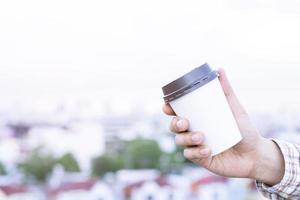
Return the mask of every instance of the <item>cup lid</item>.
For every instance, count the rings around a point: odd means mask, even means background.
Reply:
[[[213,80],[217,77],[218,77],[218,72],[214,70],[206,63],[194,69],[188,73],[179,78],[164,86],[162,89],[164,96],[164,101],[167,103],[179,98],[180,97],[193,91]]]

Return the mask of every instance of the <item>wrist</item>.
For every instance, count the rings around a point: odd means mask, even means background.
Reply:
[[[283,154],[277,144],[273,141],[269,139],[265,138],[262,137],[259,141],[258,143],[256,155],[256,159],[253,161],[257,164],[254,165],[255,167],[253,175],[251,178],[264,183],[271,186],[278,184],[282,179],[284,175],[285,167]]]

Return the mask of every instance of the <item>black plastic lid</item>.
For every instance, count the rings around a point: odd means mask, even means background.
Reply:
[[[218,72],[211,69],[212,68],[206,63],[202,65],[201,66],[194,69],[188,73],[172,82],[166,85],[162,88],[164,96],[164,101],[167,103],[176,99],[180,98],[180,97],[193,91],[213,80],[217,77],[218,77]]]

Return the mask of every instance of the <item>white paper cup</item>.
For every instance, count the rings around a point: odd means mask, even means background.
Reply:
[[[218,77],[217,71],[213,71],[208,64],[204,64],[163,87],[164,99],[166,103],[169,103],[177,115],[188,119],[190,123],[190,131],[202,131],[205,135],[205,144],[209,146],[212,151],[212,155],[218,154],[228,149],[241,141],[242,138],[221,86]]]

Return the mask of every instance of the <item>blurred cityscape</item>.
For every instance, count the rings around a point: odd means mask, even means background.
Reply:
[[[215,68],[224,67],[239,97],[250,112],[251,117],[262,135],[300,143],[300,94],[300,55],[300,27],[300,1],[261,0],[243,1],[232,0],[212,1],[194,1],[154,0],[150,1],[130,0],[101,1],[61,0],[44,1],[32,0],[0,1],[0,200],[259,200],[264,198],[257,192],[253,180],[223,178],[216,176],[184,159],[181,149],[174,144],[174,135],[168,131],[169,118],[161,113],[162,101],[160,87],[196,67],[206,62]],[[226,134],[220,132],[220,138]]]
[[[128,112],[117,112],[113,105],[108,102],[82,101],[77,100],[70,103],[58,103],[53,105],[43,106],[43,110],[37,109],[39,103],[35,102],[30,106],[22,104],[15,105],[15,109],[6,110],[2,109],[0,113],[1,122],[0,131],[0,199],[45,200],[109,200],[113,199],[122,200],[191,200],[195,199],[208,200],[218,200],[263,199],[257,191],[252,180],[230,179],[216,176],[184,159],[181,149],[175,146],[174,137],[168,130],[168,124],[170,119],[162,114],[159,109],[154,112],[149,112],[139,106],[134,107]],[[280,111],[280,115],[272,114],[256,114],[251,116],[261,132],[266,136],[286,139],[295,141],[299,135],[300,129],[296,122],[300,115],[286,111]]]

